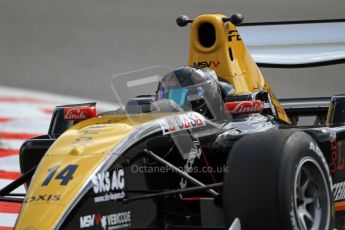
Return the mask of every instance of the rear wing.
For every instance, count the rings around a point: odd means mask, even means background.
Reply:
[[[328,121],[328,116],[330,105],[333,97],[319,97],[317,98],[300,98],[280,99],[279,101],[291,121],[292,125],[296,127],[305,126],[323,126],[328,125],[333,122]]]
[[[280,104],[282,105],[285,111],[289,117],[292,116],[310,116],[314,115],[319,116],[327,115],[327,114],[332,97],[318,97],[316,98],[299,98],[283,99],[279,99]]]
[[[280,102],[285,111],[291,120],[294,126],[301,126],[298,122],[300,117],[315,117],[313,125],[326,125],[330,127],[334,127],[341,126],[345,127],[345,118],[344,114],[345,108],[345,95],[341,95],[337,96],[330,97],[308,98],[301,98],[285,99],[281,99]]]
[[[256,63],[261,67],[282,68],[289,68],[308,67],[337,64],[345,62],[345,19],[334,19],[330,20],[319,20],[297,21],[250,23],[244,23],[237,27],[242,39],[243,39]]]

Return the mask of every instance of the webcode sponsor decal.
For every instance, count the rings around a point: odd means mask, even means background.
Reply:
[[[80,227],[81,229],[100,226],[101,224],[102,229],[107,230],[105,229],[113,230],[111,229],[116,229],[127,228],[131,226],[131,213],[132,212],[129,211],[125,212],[115,213],[107,215],[93,214],[82,216],[80,218]]]

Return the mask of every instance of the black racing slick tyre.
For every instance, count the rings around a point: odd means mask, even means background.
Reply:
[[[327,163],[321,151],[315,141],[308,135],[302,131],[290,130],[278,130],[250,135],[240,139],[233,147],[227,160],[227,168],[224,178],[223,199],[224,215],[227,226],[231,225],[235,218],[239,218],[242,230],[251,230],[256,229],[275,230],[280,229],[323,230],[332,229],[334,220],[334,208],[332,188],[332,182]]]

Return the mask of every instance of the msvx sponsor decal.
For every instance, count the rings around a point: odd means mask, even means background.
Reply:
[[[212,68],[212,67],[216,68],[220,65],[220,61],[199,61],[197,62],[193,62],[193,67],[200,68]]]
[[[95,194],[99,194],[101,195],[95,197],[94,199],[95,203],[98,203],[113,200],[123,199],[125,196],[125,194],[123,190],[125,186],[124,171],[123,169],[119,169],[117,170],[113,170],[112,172],[106,171],[108,172],[101,172],[96,174],[92,179],[93,186],[93,190]]]
[[[97,214],[93,214],[82,216],[80,218],[80,227],[81,229],[93,227],[99,227],[101,226],[103,230],[110,229],[108,230],[116,229],[127,228],[131,226],[131,213],[132,212],[128,211],[127,212],[123,212],[110,214],[106,215]]]

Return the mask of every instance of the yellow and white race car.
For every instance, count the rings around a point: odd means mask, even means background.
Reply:
[[[243,24],[241,15],[204,14],[192,19],[185,16],[179,16],[176,23],[180,26],[191,24],[189,65],[173,69],[153,67],[114,76],[112,86],[119,105],[116,110],[97,114],[95,103],[59,106],[55,108],[47,135],[28,140],[21,146],[20,155],[21,177],[0,191],[0,200],[23,203],[15,228],[23,230],[70,229],[317,229],[344,229],[345,204],[345,96],[278,100],[257,66],[282,67],[304,67],[345,62],[345,20]],[[318,29],[334,35],[335,41],[330,38],[324,43],[309,35],[308,31],[314,34]],[[10,194],[13,190],[24,183],[27,187],[27,194]],[[314,116],[311,125],[300,125],[299,117]],[[248,41],[249,50],[243,41]]]

